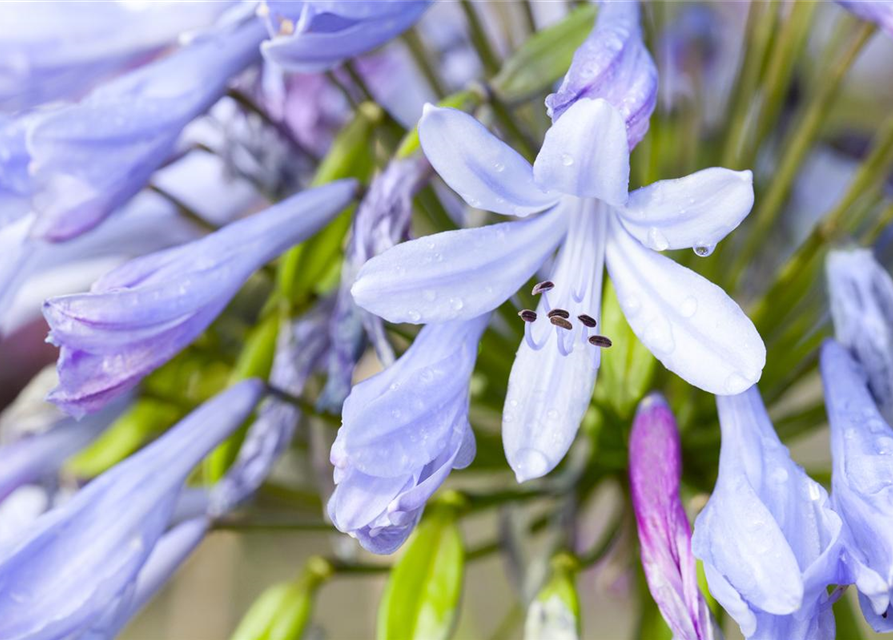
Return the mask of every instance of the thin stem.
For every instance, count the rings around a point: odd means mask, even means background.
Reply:
[[[225,516],[213,522],[213,529],[235,531],[248,533],[253,532],[311,531],[324,531],[329,533],[332,529],[332,525],[321,520],[284,519],[280,518],[265,519],[256,517],[238,516]]]
[[[522,130],[513,117],[509,109],[490,87],[486,87],[487,101],[491,108],[499,123],[511,137],[516,144],[521,148],[519,150],[531,163],[536,156],[536,151],[533,144]]]
[[[267,390],[270,395],[297,408],[302,412],[310,416],[321,420],[331,426],[340,427],[341,423],[340,417],[330,414],[318,411],[311,403],[280,388],[267,384]]]
[[[419,36],[415,29],[411,29],[403,34],[403,39],[419,69],[431,87],[438,99],[443,99],[449,92],[431,62],[430,55],[423,41]]]
[[[490,44],[489,39],[485,31],[478,15],[470,0],[461,0],[460,5],[464,13],[470,28],[470,37],[473,45],[483,65],[488,77],[497,74],[501,65],[498,57]]]
[[[274,129],[296,152],[309,158],[314,162],[318,162],[319,158],[316,154],[306,147],[296,138],[291,130],[285,123],[275,119],[264,109],[259,106],[251,97],[242,91],[235,89],[229,89],[226,94],[246,111],[255,114],[267,125]]]
[[[219,228],[207,220],[177,197],[155,184],[149,184],[146,188],[164,198],[174,206],[182,216],[198,226],[202,229],[209,232],[215,232]]]
[[[348,61],[343,64],[343,67],[353,83],[361,93],[364,102],[376,102],[371,91],[360,73],[352,61]]]
[[[336,74],[331,71],[326,71],[325,75],[334,86],[339,89],[342,94],[350,105],[353,111],[358,111],[360,104],[354,97],[350,90],[343,84]]]
[[[520,4],[522,9],[526,28],[530,34],[536,33],[537,30],[536,19],[532,9],[531,0],[521,0]]]
[[[801,166],[817,137],[844,78],[861,51],[875,31],[875,25],[864,23],[858,27],[845,50],[817,90],[816,94],[806,100],[805,111],[798,120],[798,125],[782,146],[785,150],[778,168],[754,216],[746,243],[730,271],[733,285],[738,285],[751,259],[772,227],[786,200]]]

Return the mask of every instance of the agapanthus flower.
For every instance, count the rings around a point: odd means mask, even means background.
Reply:
[[[41,115],[28,131],[29,170],[32,175],[32,206],[38,215],[31,234],[52,241],[68,240],[94,227],[143,187],[151,175],[172,153],[182,130],[188,123],[208,109],[224,92],[230,79],[259,58],[259,46],[264,34],[263,25],[251,18],[238,23],[219,27],[215,32],[196,39],[189,45],[157,61],[139,68],[99,87],[80,102]]]
[[[893,532],[890,527],[893,516],[893,429],[881,414],[870,392],[870,378],[863,367],[839,344],[830,340],[823,345],[821,353],[821,367],[831,434],[831,446],[833,463],[832,482],[832,498],[834,507],[846,524],[847,566],[860,595],[863,613],[874,629],[881,632],[893,631]]]
[[[45,303],[44,314],[51,328],[49,340],[61,348],[58,366],[60,383],[48,399],[74,415],[95,411],[125,390],[132,388],[146,375],[187,346],[213,321],[252,273],[291,246],[311,236],[344,207],[354,196],[356,185],[354,180],[343,180],[300,193],[260,213],[231,224],[199,240],[132,260],[99,279],[88,293],[52,298]]]
[[[148,58],[176,41],[185,32],[209,25],[234,2],[224,0],[220,2],[137,3],[129,2],[85,3],[81,2],[21,3],[13,2],[0,4],[0,111],[20,111],[55,99],[78,97],[100,80]]]
[[[261,46],[265,57],[287,70],[306,72],[326,71],[347,59],[365,53],[387,42],[413,25],[430,5],[429,0],[381,0],[375,1],[355,0],[348,2],[333,0],[312,0],[300,3],[287,0],[264,0],[257,12],[265,19],[271,38]]]
[[[722,434],[718,480],[709,501],[696,520],[692,542],[693,554],[703,562],[710,592],[739,625],[746,638],[765,640],[833,640],[835,628],[827,586],[845,582],[840,560],[843,547],[843,525],[824,488],[808,476],[792,459],[774,430],[756,386],[739,395],[716,397]]]
[[[265,389],[260,380],[248,380],[227,390],[200,407],[159,439],[91,482],[67,503],[39,518],[23,538],[0,550],[0,637],[11,640],[65,638],[86,633],[95,625],[105,626],[115,615],[114,607],[129,607],[133,585],[155,545],[169,525],[181,490],[192,468],[247,418]]]
[[[864,20],[874,23],[884,30],[893,37],[893,3],[889,0],[837,0],[838,3],[848,11],[853,14]]]
[[[430,167],[425,158],[395,159],[374,181],[359,207],[354,218],[350,242],[342,269],[341,281],[329,329],[332,345],[328,357],[328,373],[326,385],[317,404],[327,410],[338,411],[349,392],[354,368],[365,348],[367,335],[383,364],[388,367],[394,360],[394,354],[386,337],[382,320],[359,308],[353,300],[350,289],[362,265],[372,257],[385,251],[407,237],[412,213],[412,198],[430,174]]]
[[[542,296],[536,311],[522,310],[526,333],[513,365],[503,417],[503,436],[508,460],[520,481],[542,476],[556,466],[570,446],[589,403],[600,359],[599,348],[611,342],[595,333],[601,300],[602,272],[606,263],[627,320],[639,338],[666,367],[694,385],[716,394],[740,393],[760,378],[766,350],[752,323],[719,287],[656,252],[691,247],[704,256],[749,213],[753,202],[752,173],[710,168],[681,179],[662,181],[628,194],[630,142],[642,135],[642,110],[626,108],[648,92],[642,87],[654,65],[635,64],[636,76],[608,73],[616,82],[583,83],[584,73],[566,87],[560,114],[549,130],[533,167],[472,117],[457,110],[428,107],[419,125],[421,144],[434,169],[471,206],[527,220],[448,232],[404,243],[367,262],[351,292],[360,306],[392,322],[432,323],[473,318],[498,307],[543,265],[558,245],[562,246],[549,278],[533,289]],[[584,56],[574,64],[584,69]]]
[[[331,451],[336,489],[328,504],[329,515],[337,528],[356,537],[365,548],[375,553],[391,553],[402,544],[420,519],[426,502],[454,468],[463,468],[472,462],[475,451],[474,435],[468,422],[469,384],[477,353],[477,345],[489,319],[486,315],[473,319],[425,326],[409,348],[392,366],[355,386],[344,403],[343,423]]]
[[[714,630],[714,623],[705,600],[698,587],[696,565],[691,549],[691,529],[680,498],[679,489],[682,467],[680,440],[674,417],[662,396],[652,393],[640,403],[634,421],[629,442],[629,467],[631,496],[638,528],[642,563],[650,591],[676,640],[711,640],[722,635]]]
[[[847,347],[854,355],[867,375],[869,388],[882,415],[888,423],[893,422],[893,280],[881,264],[877,263],[870,249],[834,250],[825,261],[831,312],[837,341]]]

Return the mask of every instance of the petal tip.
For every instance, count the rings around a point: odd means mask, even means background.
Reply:
[[[552,466],[547,457],[541,452],[537,450],[529,448],[525,448],[516,452],[510,461],[510,463],[515,473],[517,481],[521,483],[544,476],[551,470]]]

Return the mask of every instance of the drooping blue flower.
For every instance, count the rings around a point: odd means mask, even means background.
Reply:
[[[652,595],[676,640],[711,640],[715,637],[713,620],[705,600],[698,587],[696,565],[691,549],[691,529],[680,498],[679,489],[682,467],[680,440],[674,417],[663,397],[656,393],[648,396],[639,404],[629,439],[629,459],[630,491],[637,524],[643,569]]]
[[[328,358],[328,370],[327,381],[318,401],[318,407],[338,413],[350,390],[354,368],[365,348],[367,336],[385,367],[394,362],[394,354],[386,337],[382,320],[358,307],[351,296],[350,289],[360,269],[370,258],[383,252],[407,237],[412,213],[412,199],[430,175],[430,166],[424,158],[395,159],[374,181],[355,214],[350,243],[342,269],[341,281],[329,329],[332,345]]]
[[[184,32],[210,25],[233,2],[225,0],[220,2],[137,3],[129,2],[86,3],[82,2],[21,3],[13,2],[0,4],[0,111],[19,111],[53,100],[79,97],[100,80],[146,59],[176,41]]]
[[[41,115],[28,131],[29,169],[32,175],[32,208],[38,215],[31,234],[52,241],[68,240],[93,228],[144,187],[150,176],[172,153],[183,128],[220,98],[231,78],[259,58],[259,46],[264,34],[263,25],[252,17],[248,21],[223,26],[164,58],[135,70],[99,87],[80,102]]]
[[[840,517],[833,511],[826,490],[793,461],[774,430],[755,386],[740,395],[716,397],[722,437],[718,480],[709,501],[695,522],[692,544],[693,554],[703,562],[710,592],[739,625],[746,638],[764,640],[834,640],[835,627],[827,586],[846,582],[841,562],[844,534]]]
[[[555,122],[580,98],[604,98],[617,108],[626,123],[630,150],[643,138],[648,129],[650,116],[656,104],[658,84],[656,67],[642,39],[638,2],[605,2],[600,3],[598,18],[594,29],[582,46],[575,53],[571,66],[558,91],[546,98],[547,112]]]
[[[887,0],[837,0],[839,4],[851,13],[862,19],[874,23],[893,37],[893,1]]]
[[[425,326],[406,352],[390,367],[353,388],[343,406],[343,423],[331,451],[336,489],[328,504],[329,515],[337,528],[356,537],[365,548],[375,553],[391,553],[402,544],[420,519],[426,502],[454,468],[462,468],[470,464],[475,452],[474,436],[468,422],[469,384],[477,353],[477,343],[489,320],[486,314],[474,319]]]
[[[893,422],[893,281],[882,265],[877,262],[869,249],[831,251],[826,261],[826,271],[831,311],[837,341],[849,349],[867,374],[869,389],[884,419],[889,423]]]
[[[890,526],[893,516],[893,431],[878,409],[870,391],[870,378],[865,369],[841,346],[829,339],[821,349],[821,368],[830,427],[833,465],[832,480],[832,500],[846,527],[847,567],[858,590],[864,615],[873,628],[880,632],[893,631],[893,531]]]
[[[264,0],[257,13],[266,20],[271,38],[263,44],[262,49],[266,59],[290,71],[315,72],[328,70],[347,59],[367,52],[387,42],[412,26],[430,5],[430,0],[379,0],[375,1],[355,0],[348,2],[333,0],[311,0],[301,3],[288,0]]]
[[[739,393],[760,378],[766,350],[752,323],[723,291],[700,276],[656,252],[691,247],[704,256],[749,213],[753,200],[751,173],[711,168],[681,179],[658,182],[629,194],[627,190],[629,172],[627,126],[620,112],[605,99],[577,99],[552,126],[533,167],[471,117],[457,110],[428,107],[419,125],[421,144],[434,169],[469,205],[525,220],[443,233],[401,244],[372,259],[361,269],[352,292],[359,306],[392,322],[431,323],[472,318],[498,307],[535,273],[561,244],[550,278],[534,290],[542,295],[537,311],[524,313],[526,337],[515,357],[503,417],[503,434],[508,460],[520,481],[542,476],[556,466],[567,451],[588,406],[599,363],[601,338],[592,334],[599,315],[603,267],[607,265],[624,312],[635,333],[666,367],[696,386],[716,394]]]
[[[217,316],[253,272],[321,228],[354,197],[356,182],[343,180],[300,193],[260,213],[231,224],[199,240],[138,258],[122,265],[96,282],[89,293],[52,298],[45,303],[44,314],[51,328],[49,340],[61,348],[58,366],[60,383],[48,399],[75,416],[97,410],[114,397],[136,385],[146,375],[191,343]]]
[[[0,550],[0,637],[10,640],[44,640],[73,637],[87,632],[96,625],[105,629],[121,609],[131,604],[134,582],[170,522],[178,496],[191,469],[248,417],[264,390],[262,381],[248,380],[213,398],[149,446],[95,479],[64,505],[40,517],[23,538]]]

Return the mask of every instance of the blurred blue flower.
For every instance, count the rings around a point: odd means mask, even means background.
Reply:
[[[386,337],[382,320],[357,306],[350,292],[359,270],[370,258],[387,250],[407,237],[412,213],[412,201],[415,194],[425,183],[431,172],[430,166],[424,158],[395,159],[373,182],[355,214],[350,242],[342,269],[341,282],[329,327],[331,346],[328,356],[328,370],[327,381],[317,403],[321,409],[338,412],[349,393],[354,369],[365,348],[367,336],[385,368],[394,362],[394,354]]]
[[[679,435],[672,412],[662,396],[654,392],[639,403],[629,440],[629,468],[631,497],[637,524],[643,569],[652,595],[676,640],[711,640],[722,635],[714,633],[714,621],[698,586],[695,560],[691,550],[691,529],[680,498],[679,489],[682,465]]]
[[[262,50],[267,59],[290,71],[315,72],[328,70],[347,59],[367,52],[387,42],[413,25],[430,5],[430,0],[353,0],[349,2],[333,0],[313,0],[302,2],[287,0],[264,0],[257,13],[265,19],[271,39],[263,43]]]
[[[425,504],[454,468],[463,468],[472,462],[475,451],[474,437],[468,421],[469,384],[477,353],[477,344],[488,322],[487,314],[473,319],[425,326],[408,349],[391,367],[354,387],[344,404],[343,423],[331,451],[331,461],[335,468],[336,489],[328,504],[329,515],[337,528],[356,537],[365,548],[375,553],[391,553],[404,542],[421,517]]]
[[[75,416],[98,410],[114,397],[136,385],[145,376],[187,346],[213,321],[252,273],[291,246],[311,236],[347,205],[355,194],[356,182],[344,180],[300,193],[260,213],[231,224],[214,233],[193,242],[145,256],[126,263],[97,281],[89,293],[52,298],[44,304],[44,314],[51,328],[49,340],[61,348],[58,366],[60,383],[48,399]]]
[[[248,380],[227,390],[197,409],[162,437],[91,482],[64,505],[38,518],[24,537],[0,550],[0,637],[10,640],[27,638],[31,640],[65,638],[87,633],[96,625],[101,629],[113,624],[120,612],[130,607],[133,598],[134,582],[170,522],[180,493],[191,469],[248,417],[264,390],[262,381]]]
[[[604,98],[618,109],[626,124],[630,150],[641,141],[648,129],[650,117],[657,101],[658,79],[657,69],[642,39],[639,2],[600,2],[597,24],[586,41],[575,53],[571,66],[558,91],[546,98],[547,111],[555,122],[580,98]]]
[[[893,1],[887,0],[837,0],[839,4],[851,13],[864,20],[874,23],[893,37]]]
[[[79,97],[99,81],[146,59],[174,43],[185,32],[210,25],[224,11],[233,5],[233,1],[222,0],[218,2],[86,2],[76,1],[29,3],[0,3],[0,111],[19,111],[53,100]]]
[[[589,334],[599,315],[603,267],[606,263],[630,326],[665,366],[691,383],[713,393],[738,393],[759,379],[766,351],[750,320],[720,288],[655,251],[692,247],[705,254],[749,213],[753,200],[751,173],[712,168],[681,179],[660,182],[628,194],[629,154],[626,125],[620,113],[604,99],[580,98],[552,126],[533,167],[471,117],[459,111],[429,107],[419,125],[421,144],[434,169],[470,205],[506,215],[530,217],[522,221],[447,232],[401,244],[365,263],[351,292],[360,306],[392,322],[432,323],[476,317],[499,306],[539,269],[560,243],[561,249],[549,280],[534,290],[543,294],[536,314],[525,313],[525,335],[513,367],[502,423],[507,457],[520,481],[544,475],[558,464],[570,446],[589,401],[598,367],[600,338]]]
[[[833,510],[826,491],[792,460],[774,430],[756,386],[739,395],[717,397],[722,439],[718,480],[708,503],[696,520],[692,542],[693,554],[703,562],[710,592],[739,625],[746,638],[765,640],[833,640],[835,629],[827,586],[846,582],[841,562],[844,535],[841,519]]]
[[[847,567],[859,592],[863,613],[873,628],[880,632],[893,631],[893,533],[890,524],[893,514],[893,431],[878,410],[869,390],[870,379],[866,372],[843,347],[829,339],[822,347],[821,364],[831,436],[833,466],[832,479],[832,498],[835,510],[840,514],[846,526]]]
[[[263,26],[253,18],[240,23],[224,25],[170,55],[102,85],[80,102],[41,114],[30,127],[27,136],[32,194],[31,204],[38,216],[31,231],[32,235],[53,241],[68,240],[93,228],[144,187],[150,176],[172,153],[183,128],[220,98],[231,78],[259,58],[258,47],[264,36]]]

